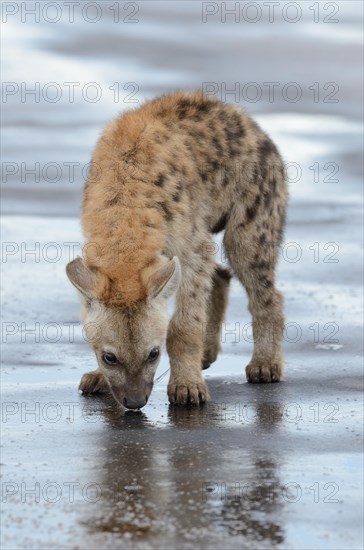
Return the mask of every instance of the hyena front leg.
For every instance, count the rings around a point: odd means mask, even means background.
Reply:
[[[221,325],[224,319],[228,300],[229,285],[231,277],[230,271],[217,264],[212,278],[212,287],[208,303],[207,314],[207,321],[206,328],[204,332],[204,352],[202,364],[202,369],[207,369],[217,358],[218,354],[221,349]]]
[[[201,372],[201,368],[204,352],[204,332],[207,321],[208,302],[212,285],[212,277],[214,269],[214,263],[203,258],[197,251],[195,256],[189,259],[188,265],[182,261],[182,278],[176,299],[176,309],[169,325],[167,337],[167,350],[170,358],[171,372],[168,387],[168,394],[170,403],[183,404],[197,404],[202,403],[209,399],[208,389]]]
[[[275,256],[273,243],[262,246],[257,239],[259,235],[256,231],[244,232],[244,223],[235,224],[231,223],[227,227],[224,238],[226,252],[230,263],[240,281],[246,289],[249,300],[249,310],[252,315],[254,344],[253,358],[246,368],[246,373],[248,382],[258,383],[263,382],[279,382],[283,375],[284,362],[282,344],[284,323],[283,300],[281,293],[275,287]]]
[[[108,385],[104,376],[100,369],[96,369],[96,370],[86,373],[82,376],[79,386],[79,390],[85,395],[100,393],[108,393],[109,389]]]

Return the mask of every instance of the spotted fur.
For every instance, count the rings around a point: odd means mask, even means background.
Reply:
[[[69,266],[68,275],[84,297],[85,320],[93,321],[96,310],[92,303],[97,302],[97,318],[103,328],[95,349],[99,363],[94,387],[101,388],[100,376],[119,400],[130,391],[150,393],[152,382],[141,366],[146,350],[156,343],[161,346],[165,338],[171,364],[171,373],[168,392],[171,403],[198,403],[208,399],[208,390],[200,371],[216,359],[220,346],[220,328],[224,317],[231,272],[238,278],[248,293],[255,343],[253,357],[246,370],[249,382],[280,381],[283,371],[282,332],[284,319],[282,297],[275,285],[276,250],[282,239],[287,201],[287,191],[282,160],[275,145],[244,110],[198,93],[180,92],[160,97],[124,114],[107,126],[94,151],[90,176],[84,190],[82,222],[87,243],[84,258]],[[139,335],[132,344],[118,341],[113,345],[124,379],[104,367],[100,354],[113,328],[124,331],[127,318],[131,333]],[[215,262],[212,234],[225,230],[223,242],[231,271],[221,268]],[[165,315],[167,289],[170,284],[177,288],[176,309],[170,322],[159,322]],[[93,385],[86,376],[80,388],[90,391]],[[148,380],[141,389],[136,380]]]

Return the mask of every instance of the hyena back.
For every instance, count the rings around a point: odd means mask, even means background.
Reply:
[[[145,406],[150,394],[162,344],[166,341],[171,367],[168,394],[170,403],[197,404],[208,400],[208,390],[201,371],[215,361],[220,348],[220,328],[224,319],[231,271],[215,263],[213,234],[224,230],[224,251],[231,270],[246,289],[253,321],[254,353],[246,371],[248,382],[275,382],[281,379],[283,371],[282,334],[284,320],[282,296],[275,285],[276,252],[282,238],[287,200],[283,162],[273,142],[242,109],[196,93],[179,92],[159,98],[121,116],[106,128],[94,151],[91,173],[84,190],[83,227],[88,245],[84,248],[84,259],[78,258],[67,266],[68,277],[81,293],[83,322],[98,325],[92,342],[100,368],[83,376],[79,387],[85,394],[110,389],[117,401],[130,409]],[[176,309],[169,323],[166,313],[166,303],[172,292],[176,292]]]

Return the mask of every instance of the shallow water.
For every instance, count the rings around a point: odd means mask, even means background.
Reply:
[[[115,3],[103,2],[100,20],[94,24],[82,19],[83,1],[70,24],[66,5],[58,3],[62,19],[55,23],[47,22],[56,12],[41,13],[39,23],[20,9],[3,24],[3,102],[2,229],[3,245],[2,378],[3,548],[190,548],[362,548],[362,539],[362,197],[362,72],[362,3],[335,2],[317,12],[314,2],[297,2],[303,14],[295,24],[285,21],[296,14],[282,1],[270,23],[268,8],[254,24],[254,6],[222,22],[221,8],[216,2],[119,2],[120,21],[115,23]],[[201,89],[205,82],[223,99],[246,106],[278,144],[287,163],[291,197],[285,245],[282,250],[278,280],[286,301],[286,382],[268,387],[252,387],[245,384],[244,371],[252,350],[245,296],[237,281],[233,282],[223,341],[223,353],[206,374],[213,400],[202,410],[175,410],[166,404],[167,375],[155,386],[149,403],[141,413],[118,414],[111,402],[83,398],[76,391],[81,374],[96,366],[79,324],[77,299],[64,274],[64,266],[83,243],[78,217],[83,181],[92,149],[105,123],[119,113],[157,94],[176,89]],[[39,84],[39,98],[23,92]],[[168,370],[168,359],[164,355],[158,374]],[[69,82],[74,82],[74,102],[69,98]],[[92,101],[92,93],[102,91],[99,101]],[[95,17],[92,6],[83,16]],[[58,101],[52,101],[55,92],[62,94]],[[234,88],[239,96],[223,92]],[[297,91],[303,97],[291,101]]]

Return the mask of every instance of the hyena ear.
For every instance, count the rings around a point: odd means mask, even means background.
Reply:
[[[87,266],[81,257],[77,257],[66,265],[66,273],[70,281],[84,297],[88,300],[92,300],[96,295],[96,290],[100,282],[97,274],[87,267]]]
[[[179,260],[177,256],[175,256],[164,265],[156,270],[150,277],[148,283],[148,292],[149,298],[155,298],[158,296],[168,299],[177,289],[179,285],[181,277],[181,269]]]

